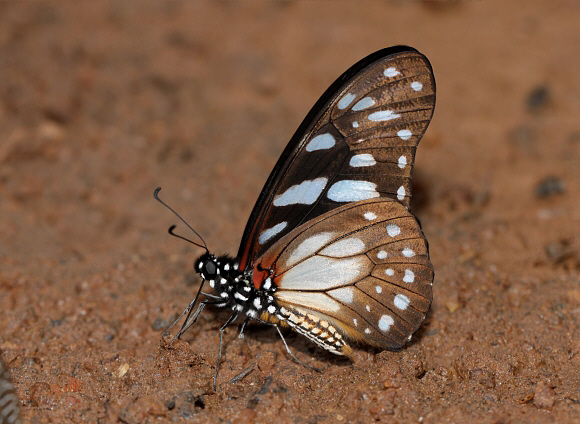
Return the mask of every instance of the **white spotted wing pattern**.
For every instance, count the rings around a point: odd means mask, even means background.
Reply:
[[[427,242],[415,217],[400,203],[388,198],[379,198],[344,205],[322,215],[297,228],[278,240],[261,260],[261,267],[275,270],[271,277],[277,289],[274,296],[281,308],[277,317],[264,314],[261,320],[273,322],[279,319],[333,353],[350,355],[348,340],[363,342],[377,347],[395,349],[403,346],[424,320],[432,299],[433,268],[429,260]]]
[[[411,193],[411,175],[417,146],[430,121],[435,106],[435,82],[429,61],[422,54],[411,48],[401,46],[378,51],[351,67],[325,93],[310,112],[293,137],[271,174],[255,206],[243,236],[238,255],[243,269],[251,265],[280,238],[299,225],[347,203],[376,198],[393,198],[409,208]]]

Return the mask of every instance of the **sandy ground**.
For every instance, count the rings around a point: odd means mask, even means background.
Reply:
[[[580,422],[580,123],[580,29],[580,3],[571,1],[481,1],[442,3],[360,0],[353,2],[322,0],[318,1],[0,2],[0,348],[20,397],[23,419],[32,422],[278,422],[313,423],[342,422],[505,423]],[[200,280],[192,274],[192,262],[201,251],[167,235],[166,229],[176,220],[151,197],[155,187],[162,186],[165,199],[202,233],[213,250],[234,254],[253,203],[279,154],[315,100],[340,73],[368,53],[395,44],[412,45],[430,58],[437,78],[438,97],[434,119],[419,147],[415,171],[415,211],[428,238],[436,273],[432,311],[411,344],[399,353],[357,349],[353,363],[327,354],[304,338],[288,333],[287,340],[300,360],[325,370],[321,375],[290,361],[274,329],[251,326],[242,340],[236,338],[236,325],[226,332],[226,348],[217,391],[211,388],[220,327],[228,313],[210,308],[174,348],[167,349],[160,333],[191,300]],[[243,371],[250,372],[236,383],[228,382]]]

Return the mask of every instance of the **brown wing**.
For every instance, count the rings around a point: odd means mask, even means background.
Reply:
[[[433,268],[429,260],[428,245],[417,220],[403,205],[391,199],[380,198],[345,205],[334,209],[297,228],[276,242],[260,261],[260,266],[275,270],[273,280],[277,287],[275,298],[288,314],[307,318],[311,315],[331,325],[345,338],[364,342],[377,347],[394,349],[402,347],[423,322],[432,300]],[[320,344],[326,342],[320,339],[321,331],[312,331],[316,326],[310,318],[300,321],[306,327],[299,330]]]
[[[373,198],[393,198],[408,207],[411,194],[411,174],[417,146],[430,121],[435,106],[435,82],[429,61],[422,54],[408,47],[400,46],[379,51],[357,63],[337,80],[314,106],[288,145],[265,185],[247,224],[238,255],[242,269],[248,268],[281,237],[299,225],[347,203]]]

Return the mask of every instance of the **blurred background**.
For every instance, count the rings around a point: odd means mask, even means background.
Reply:
[[[580,4],[573,1],[283,1],[0,2],[0,351],[10,370],[27,419],[142,422],[159,418],[167,420],[270,420],[283,410],[289,421],[390,420],[434,422],[471,420],[571,421],[579,413],[580,301],[580,203],[578,197],[580,170],[580,54]],[[433,310],[415,342],[400,353],[359,351],[352,367],[311,347],[308,341],[289,337],[300,358],[329,370],[316,376],[288,361],[275,333],[258,329],[244,340],[235,340],[235,327],[228,334],[222,388],[210,390],[219,328],[226,316],[210,310],[175,350],[165,350],[160,333],[191,299],[198,282],[190,268],[199,250],[166,234],[175,218],[152,198],[154,188],[202,234],[213,251],[235,253],[252,206],[280,153],[314,102],[344,70],[373,51],[399,43],[413,46],[430,58],[438,84],[435,116],[419,147],[416,160],[414,209],[429,241],[436,274]],[[236,385],[226,381],[251,366],[253,371]]]

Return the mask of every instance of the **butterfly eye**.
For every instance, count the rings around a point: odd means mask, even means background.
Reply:
[[[206,261],[204,265],[204,274],[205,274],[210,278],[211,278],[216,275],[217,268],[214,262],[210,261]]]

